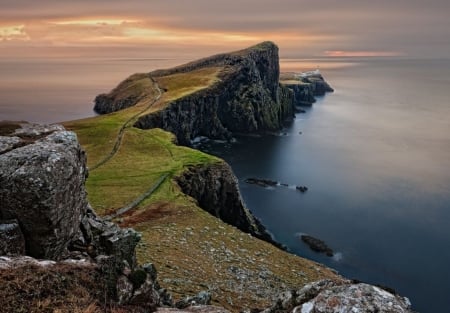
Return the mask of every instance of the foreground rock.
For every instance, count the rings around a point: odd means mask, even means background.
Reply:
[[[63,130],[62,126],[37,127],[32,129],[29,124],[16,130],[10,137],[18,139],[22,146],[5,152],[0,155],[0,201],[2,205],[0,209],[0,216],[4,219],[18,219],[26,241],[26,250],[28,255],[39,258],[58,259],[67,248],[70,241],[77,235],[82,216],[86,213],[87,202],[84,184],[87,175],[86,164],[86,156],[77,141],[76,135],[72,132]],[[4,140],[8,142],[8,137]]]
[[[312,250],[320,253],[324,253],[331,258],[334,254],[333,250],[323,241],[317,238],[307,235],[301,235],[301,240],[307,244]]]
[[[411,304],[408,299],[388,292],[378,287],[362,283],[354,284],[349,281],[342,281],[338,282],[329,280],[323,280],[308,285],[298,290],[288,291],[280,294],[273,306],[263,311],[265,313],[279,313],[283,312],[304,313],[348,313],[359,312],[363,313],[367,312],[394,313],[407,313],[411,312]]]
[[[154,308],[160,304],[160,298],[169,299],[156,283],[156,270],[150,266],[144,267],[137,267],[135,248],[140,239],[139,234],[132,229],[121,229],[116,224],[102,220],[97,216],[88,203],[84,184],[87,176],[86,157],[77,140],[75,133],[65,130],[61,125],[41,125],[25,123],[21,124],[2,125],[0,161],[0,255],[25,255],[39,259],[46,259],[45,264],[30,257],[18,258],[3,258],[0,263],[5,268],[33,265],[38,266],[55,265],[55,261],[82,260],[98,270],[108,296],[118,300],[120,304],[129,303],[143,307]]]

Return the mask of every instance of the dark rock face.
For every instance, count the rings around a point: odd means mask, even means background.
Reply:
[[[276,243],[261,223],[252,214],[244,205],[239,191],[237,179],[232,172],[231,168],[225,163],[219,163],[201,167],[193,167],[184,172],[183,175],[177,178],[177,182],[183,192],[197,200],[199,206],[214,216],[231,225],[235,226],[241,230],[254,236],[280,247],[280,244]]]
[[[301,235],[301,240],[307,244],[311,249],[317,252],[324,253],[328,256],[332,257],[334,254],[333,250],[329,247],[327,245],[325,242],[317,238],[307,235]]]
[[[26,250],[28,255],[39,258],[56,259],[65,251],[70,241],[78,232],[82,216],[85,212],[87,206],[86,193],[84,186],[85,179],[87,175],[85,154],[79,145],[75,134],[64,130],[56,130],[42,138],[23,146],[0,155],[0,201],[2,205],[0,212],[1,218],[18,220],[26,241]],[[42,135],[39,131],[31,132],[21,129],[16,135],[26,138]]]
[[[288,291],[281,293],[272,307],[266,309],[261,312],[268,313],[282,313],[286,312],[303,313],[339,313],[343,312],[347,313],[356,312],[411,313],[411,304],[407,298],[393,294],[374,286],[362,283],[354,284],[349,281],[342,281],[338,282],[329,280],[323,280],[306,285],[302,289]]]
[[[1,221],[0,219],[0,255],[25,255],[25,240],[17,220],[13,220]]]

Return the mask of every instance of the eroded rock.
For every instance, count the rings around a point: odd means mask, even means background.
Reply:
[[[26,242],[26,251],[28,255],[39,258],[58,259],[66,249],[70,241],[79,232],[79,224],[87,206],[86,194],[84,183],[87,175],[85,154],[78,143],[76,136],[73,132],[61,130],[61,126],[31,126],[26,124],[26,128],[16,129],[15,135],[28,137],[32,136],[37,137],[46,134],[45,136],[25,146],[19,147],[0,155],[0,208],[0,216],[4,219],[18,219]]]

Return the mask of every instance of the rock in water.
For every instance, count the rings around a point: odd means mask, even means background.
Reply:
[[[26,241],[27,254],[36,258],[57,259],[65,250],[69,242],[78,232],[81,219],[87,206],[86,194],[84,184],[87,175],[85,154],[78,143],[75,133],[65,130],[61,127],[35,127],[32,132],[30,127],[16,130],[15,135],[21,139],[23,146],[7,151],[0,156],[0,217],[4,219],[18,219]]]
[[[327,245],[325,242],[317,238],[307,235],[301,235],[301,240],[307,244],[311,249],[317,252],[325,253],[328,256],[332,257],[334,254],[333,250],[329,247]]]

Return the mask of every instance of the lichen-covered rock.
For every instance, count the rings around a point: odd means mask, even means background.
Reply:
[[[287,291],[280,294],[273,306],[263,311],[265,313],[285,312],[302,313],[349,313],[358,312],[363,313],[367,312],[396,313],[411,313],[411,304],[407,298],[393,294],[375,286],[363,283],[353,283],[350,281],[341,281],[323,280],[309,284],[298,290]]]
[[[251,234],[256,237],[281,247],[271,236],[257,218],[253,216],[249,209],[245,207],[239,191],[237,178],[234,175],[229,165],[224,162],[213,164],[198,167],[192,167],[186,170],[182,175],[177,178],[177,182],[183,192],[197,200],[199,206],[214,216],[218,217],[223,221],[238,228],[243,231]]]
[[[79,232],[79,225],[87,205],[86,194],[84,183],[87,175],[85,154],[78,143],[75,133],[63,130],[61,126],[31,126],[26,124],[23,128],[16,130],[14,135],[23,138],[27,144],[0,155],[0,208],[0,219],[18,219],[25,238],[27,254],[38,258],[58,259],[66,249],[70,241]]]
[[[25,240],[17,220],[0,220],[0,255],[25,255]]]
[[[184,298],[175,303],[175,307],[179,308],[177,309],[182,309],[186,308],[190,306],[203,305],[209,305],[211,302],[211,293],[206,291],[202,291],[197,294],[197,295]]]

